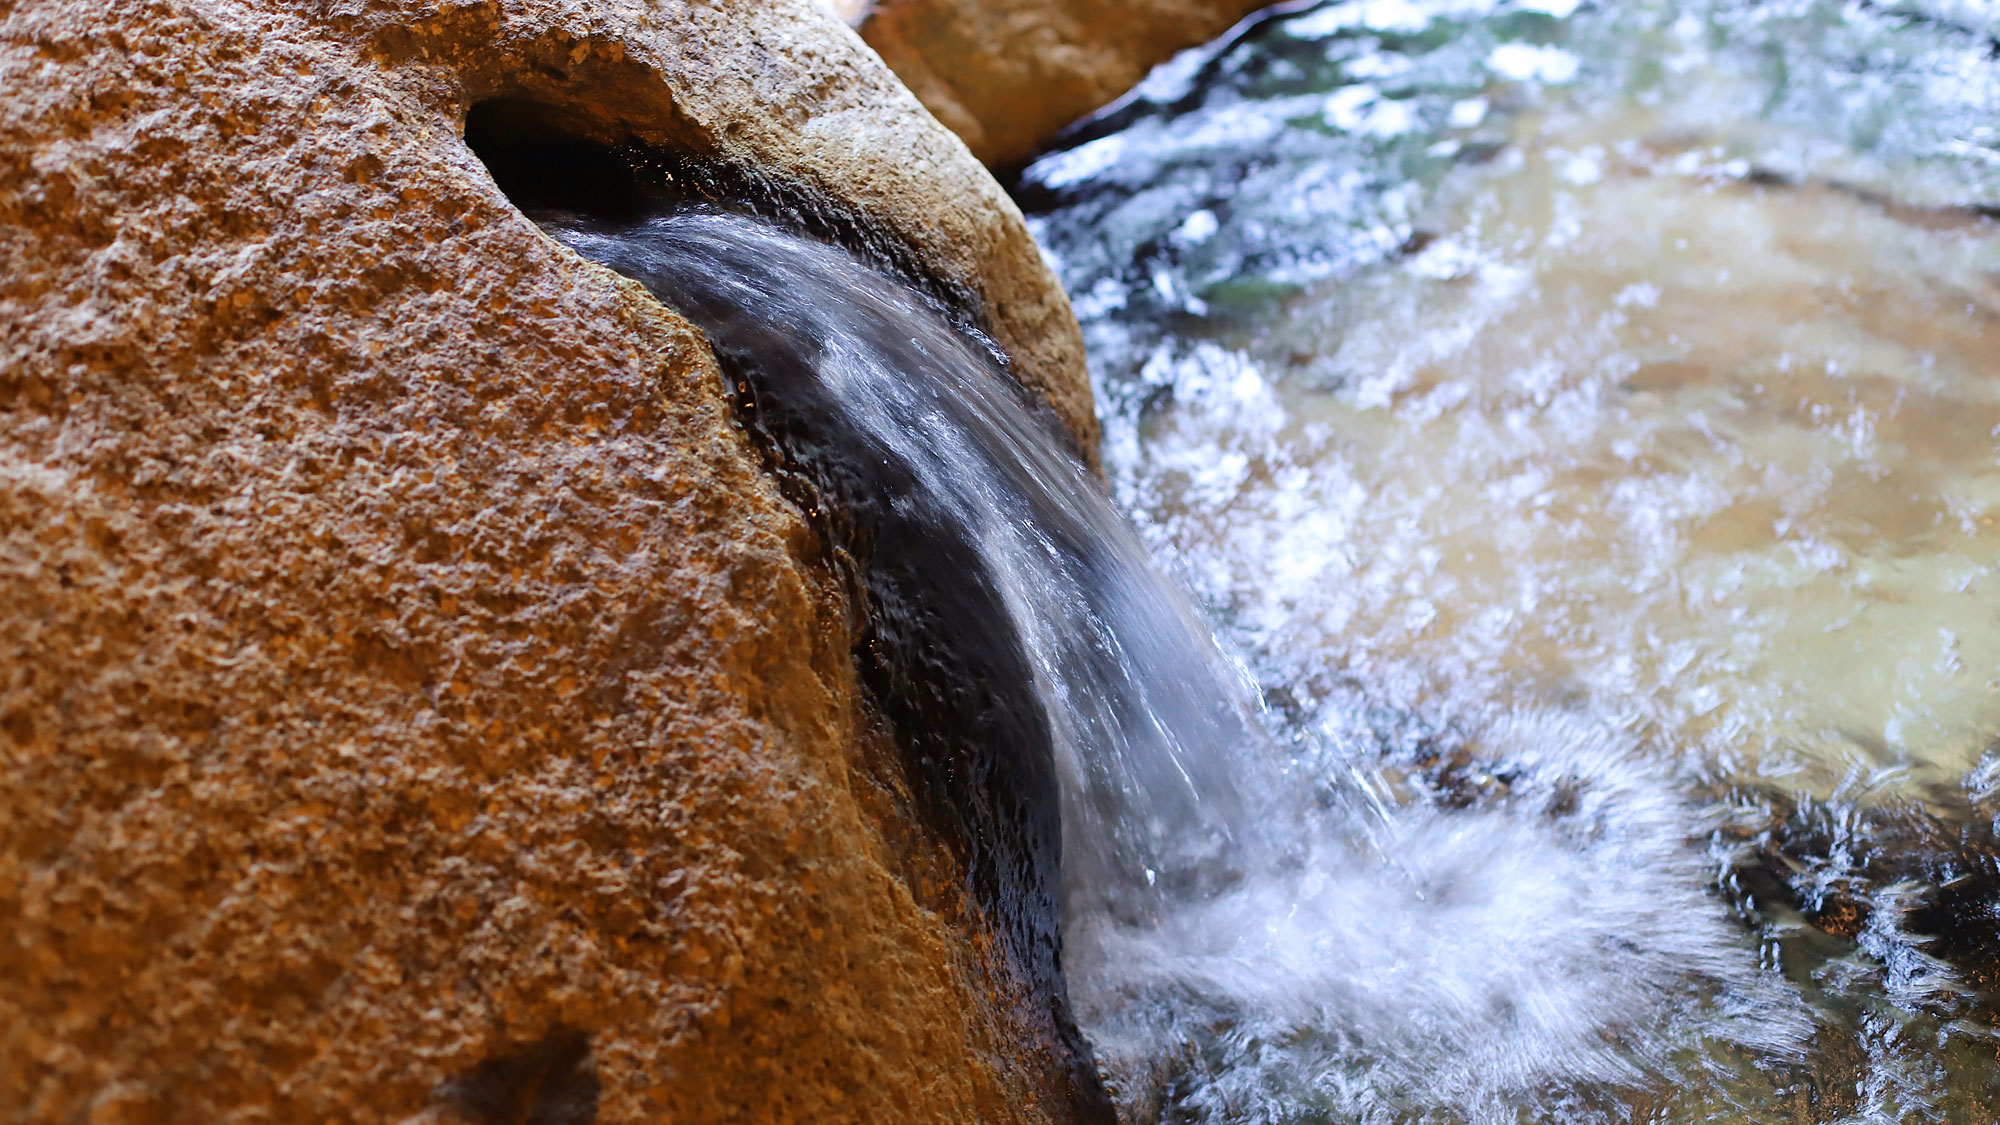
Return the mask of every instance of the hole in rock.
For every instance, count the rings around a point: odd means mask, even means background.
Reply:
[[[438,1099],[471,1125],[590,1125],[597,1117],[599,1086],[587,1034],[572,1028],[557,1027],[536,1043],[517,1053],[487,1060],[440,1088]]]
[[[554,106],[522,99],[499,98],[474,105],[465,121],[465,142],[484,163],[503,192],[522,212],[567,211],[624,222],[644,216],[651,193],[642,184],[640,170],[643,150],[632,144],[615,144],[593,137],[572,114]]]
[[[843,247],[922,295],[960,329],[986,342],[990,332],[981,299],[968,285],[939,275],[903,239],[872,218],[830,197],[824,190],[719,158],[693,140],[679,147],[641,142],[630,129],[597,124],[591,112],[521,98],[501,97],[474,104],[466,115],[464,139],[514,206],[540,223],[559,213],[620,225],[632,224],[674,208],[697,205],[764,218],[794,232]],[[985,347],[1004,368],[1008,357],[988,343]]]

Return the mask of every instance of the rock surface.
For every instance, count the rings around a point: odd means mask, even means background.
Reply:
[[[955,855],[914,826],[888,738],[855,689],[852,607],[816,557],[808,525],[762,474],[699,335],[636,288],[549,241],[503,197],[459,133],[469,106],[496,95],[542,99],[605,132],[751,163],[865,211],[984,304],[993,333],[1087,443],[1094,437],[1075,326],[1011,203],[845,29],[801,0],[742,5],[486,0],[29,0],[0,7],[0,919],[0,1106],[22,1121],[1042,1121],[1090,1118],[1103,1104],[1064,1031],[1060,998],[1033,992],[964,885]]]
[[[995,168],[1017,165],[1066,125],[1114,100],[1176,52],[1211,40],[1270,0],[877,0],[855,16],[862,35],[938,119],[964,139],[977,157]]]

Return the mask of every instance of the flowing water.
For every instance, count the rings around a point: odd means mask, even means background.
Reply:
[[[1064,962],[1073,1000],[1126,1120],[1267,1122],[1960,1122],[2000,1120],[2000,407],[2000,115],[1992,13],[1979,4],[1580,4],[1567,0],[1293,4],[1170,66],[1027,170],[1019,187],[1087,329],[1117,513],[985,345],[935,303],[841,251],[746,218],[693,208],[625,227],[551,217],[553,234],[638,280],[703,326],[738,386],[752,427],[788,449],[779,476],[813,475],[801,505],[831,528],[855,511],[873,645],[901,643],[975,700],[962,734],[1051,767],[1061,791]],[[938,684],[886,673],[870,682],[895,721],[920,719]],[[1198,609],[1147,559],[1150,547],[1195,591]]]
[[[1201,895],[1203,883],[1237,878],[1285,836],[1265,819],[1272,807],[1259,777],[1238,774],[1241,756],[1273,741],[1249,677],[1223,654],[1181,590],[1153,567],[1137,535],[1078,463],[1054,422],[1037,411],[980,338],[956,326],[942,308],[840,249],[749,217],[695,207],[626,227],[555,217],[543,225],[572,248],[644,283],[661,300],[699,323],[724,361],[758,382],[752,398],[806,422],[789,435],[825,483],[829,473],[849,475],[845,505],[883,504],[915,534],[897,543],[868,543],[872,572],[923,571],[923,597],[941,599],[952,585],[978,587],[996,597],[946,624],[983,644],[1019,650],[1032,691],[995,725],[1024,724],[1038,731],[1019,752],[1052,754],[1061,785],[1064,879],[1071,911],[1140,921],[1157,917],[1164,901]],[[897,612],[883,600],[912,596],[906,583],[869,591],[875,616]],[[934,604],[918,607],[917,616],[953,616],[959,609]],[[995,611],[1001,621],[971,619]]]
[[[961,568],[923,587],[938,614],[949,583],[994,591],[1002,625],[959,619],[984,644],[1019,649],[1031,687],[1025,723],[1041,729],[1061,787],[1065,935],[1072,982],[1105,1055],[1119,1066],[1175,1066],[1177,1050],[1223,1049],[1216,1080],[1185,1097],[1181,1108],[1280,1117],[1314,1105],[1480,1102],[1542,1083],[1631,1082],[1666,1067],[1681,1038],[1706,1036],[1784,1056],[1804,1031],[1796,998],[1759,981],[1752,952],[1702,894],[1703,856],[1683,841],[1682,804],[1619,726],[1528,708],[1493,717],[1476,734],[1491,768],[1509,770],[1505,799],[1439,816],[1413,809],[1390,814],[1335,738],[1275,728],[1248,676],[1219,650],[1201,619],[987,350],[919,296],[840,250],[744,217],[691,209],[625,228],[553,217],[546,226],[572,247],[633,277],[702,325],[726,364],[759,382],[748,402],[814,421],[792,443],[824,447],[858,479],[843,504],[882,502],[935,543],[875,542],[870,568]],[[893,615],[909,581],[872,590],[871,613]],[[1279,1066],[1251,1065],[1227,1052],[1276,1048]]]
[[[1277,858],[1141,924],[1086,910],[1068,918],[1072,993],[1132,1121],[2000,1121],[2000,223],[2000,10],[1986,3],[1370,1],[1286,5],[1215,45],[1180,57],[1026,170],[1017,191],[1085,323],[1116,499],[1214,617],[1281,717],[1281,741],[1237,759],[1283,779]],[[1346,793],[1358,775],[1380,810],[1359,833]]]

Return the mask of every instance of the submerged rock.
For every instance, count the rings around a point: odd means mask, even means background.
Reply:
[[[802,517],[762,472],[702,338],[639,289],[549,240],[503,196],[461,134],[468,110],[497,97],[534,105],[577,137],[690,152],[758,171],[868,218],[970,306],[1086,447],[1095,438],[1075,324],[1014,209],[988,177],[836,23],[801,1],[726,7],[387,0],[78,3],[28,1],[0,22],[0,919],[0,1104],[22,1121],[1037,1121],[1093,1118],[1103,1104],[1060,997],[1029,983],[953,854],[914,819],[889,735],[856,686],[855,614]]]

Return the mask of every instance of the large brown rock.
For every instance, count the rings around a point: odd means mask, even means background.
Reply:
[[[938,119],[964,139],[975,155],[994,168],[1018,164],[1066,125],[1123,95],[1151,69],[1177,52],[1211,40],[1271,0],[876,0],[866,6],[847,4],[862,35]]]
[[[977,301],[1026,382],[1048,394],[1086,443],[1092,436],[1075,324],[1013,209],[990,179],[844,28],[801,1],[730,5],[558,0],[25,0],[0,7],[0,1108],[7,1121],[1049,1121],[1088,1116],[1096,1102],[1054,997],[967,896],[958,856],[914,821],[893,748],[855,688],[853,613],[803,519],[762,474],[700,336],[637,289],[548,240],[503,197],[459,133],[469,106],[503,94],[556,104],[586,128],[752,165],[866,214]]]

